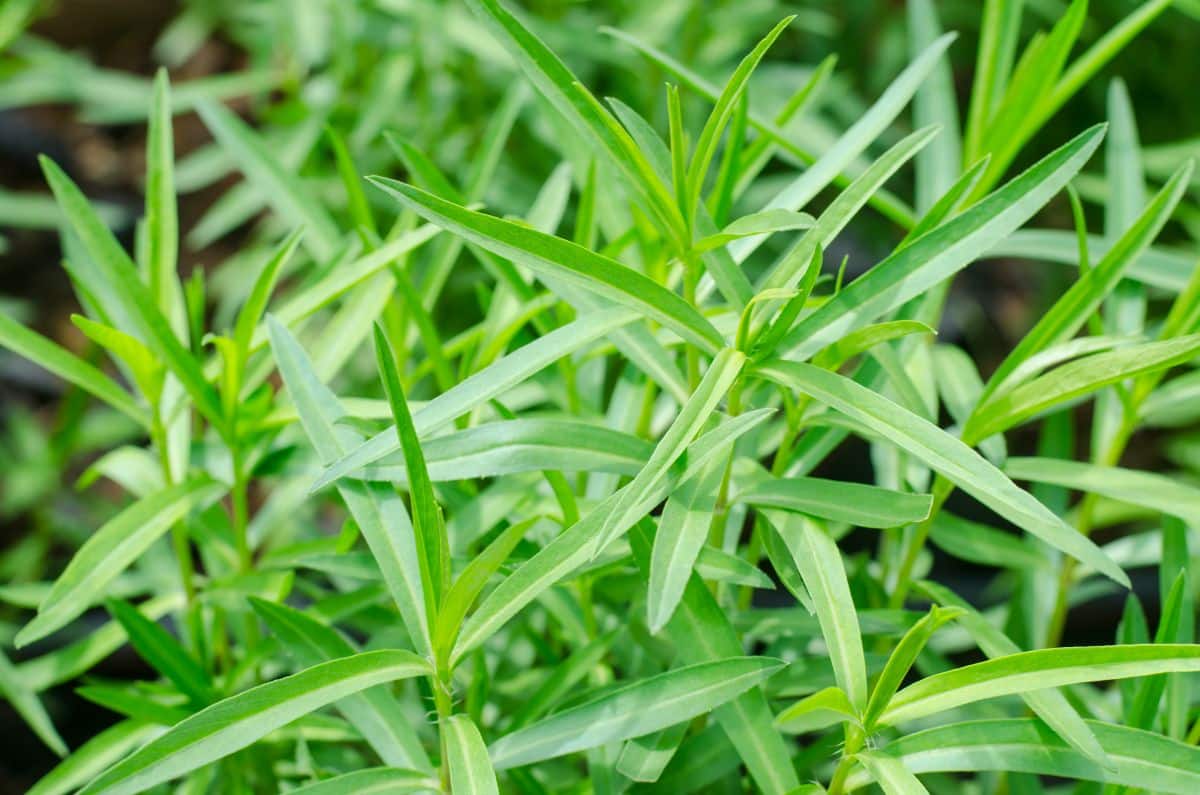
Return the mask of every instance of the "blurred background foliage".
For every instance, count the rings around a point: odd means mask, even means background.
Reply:
[[[183,278],[203,274],[214,328],[227,326],[249,287],[252,269],[296,212],[243,183],[237,168],[192,110],[198,98],[219,98],[251,123],[292,176],[302,180],[346,229],[354,225],[337,170],[334,139],[343,141],[359,173],[406,176],[395,142],[403,141],[428,154],[455,186],[469,186],[489,127],[517,113],[515,126],[479,199],[496,212],[523,212],[563,155],[560,135],[495,43],[456,0],[0,0],[0,309],[98,362],[99,357],[67,317],[78,307],[60,263],[59,218],[37,169],[37,153],[53,156],[97,203],[128,247],[133,241],[143,192],[145,125],[154,69],[167,66],[173,86]],[[790,12],[799,16],[755,75],[751,91],[756,107],[776,109],[835,52],[837,68],[795,132],[801,144],[819,153],[856,119],[910,60],[905,4],[897,0],[841,0],[837,2],[630,0],[575,2],[524,0],[526,17],[597,95],[619,97],[665,130],[664,70],[600,29],[618,27],[718,82],[771,25]],[[73,547],[112,509],[102,489],[77,490],[74,483],[97,452],[139,432],[110,412],[85,411],[86,397],[14,355],[0,350],[0,598],[18,601],[19,586],[55,571],[55,554]],[[1104,117],[1109,78],[1120,75],[1133,98],[1149,179],[1158,184],[1183,160],[1200,152],[1200,106],[1195,101],[1195,77],[1200,71],[1200,0],[1177,0],[1060,110],[1013,164],[1018,169]],[[969,350],[986,373],[1073,276],[1063,267],[1006,259],[962,274],[949,303],[943,338]],[[432,313],[447,335],[477,322],[486,274],[464,253]],[[938,2],[943,28],[960,33],[949,54],[961,114],[971,88],[982,2]],[[0,788],[19,791],[53,760],[22,728],[5,703],[0,711],[6,741],[0,755]],[[904,236],[902,229],[870,211],[852,225],[829,253],[829,262],[848,256],[850,273],[866,268]],[[1131,450],[1132,465],[1152,469],[1172,464],[1200,470],[1200,439],[1193,416]],[[1080,52],[1141,5],[1143,0],[1092,0],[1075,52]],[[1197,183],[1162,241],[1194,253],[1200,232]],[[1064,0],[1026,0],[1021,42],[1053,24],[1068,8]],[[63,735],[73,745],[109,720],[103,711],[75,698]],[[1099,159],[1077,183],[1097,229],[1105,190]],[[1070,229],[1070,210],[1064,195],[1047,209],[1038,225]],[[102,675],[125,677],[140,664],[131,653],[106,660]],[[695,122],[708,110],[705,99],[685,91],[685,113]],[[903,171],[889,186],[900,196],[912,195],[911,177]],[[395,214],[381,193],[366,191],[381,218]],[[861,467],[868,457],[841,455],[832,466]],[[897,128],[877,142],[876,153],[912,129]],[[791,167],[778,159],[769,168],[785,178]],[[1104,639],[1116,618],[1097,617]],[[753,191],[742,199],[750,208],[759,201]]]

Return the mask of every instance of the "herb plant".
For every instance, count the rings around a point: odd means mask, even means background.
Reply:
[[[1155,243],[1194,184],[1190,160],[1144,156],[1128,91],[1111,83],[1107,122],[1047,143],[1045,124],[1170,2],[1147,1],[1076,54],[1088,4],[1079,0],[1021,48],[1021,2],[984,2],[974,80],[961,125],[941,27],[930,0],[908,0],[909,64],[843,133],[814,149],[798,131],[832,77],[832,60],[817,66],[777,109],[756,99],[755,70],[793,20],[780,20],[717,85],[662,49],[615,28],[597,46],[650,65],[671,80],[652,108],[597,98],[524,19],[497,0],[470,0],[470,31],[520,75],[462,152],[462,175],[366,110],[354,126],[306,115],[299,137],[254,129],[219,101],[268,78],[252,70],[227,82],[174,90],[160,71],[147,115],[145,207],[131,251],[110,230],[118,210],[91,202],[55,162],[41,160],[56,206],[26,217],[55,219],[81,313],[71,320],[106,359],[88,359],[0,314],[0,344],[71,383],[108,436],[108,450],[57,447],[51,470],[92,451],[81,487],[119,495],[44,579],[13,576],[2,597],[22,618],[0,667],[0,688],[31,730],[64,758],[32,792],[671,792],[1200,792],[1200,645],[1194,644],[1200,492],[1194,477],[1121,465],[1146,426],[1185,427],[1200,418],[1200,270],[1189,256]],[[1070,282],[993,368],[937,337],[957,274],[987,255],[1076,265]],[[190,160],[245,175],[189,234],[215,240],[269,208],[223,281],[179,277],[178,180],[204,170],[174,158],[173,114],[195,109],[216,142]],[[64,682],[120,719],[73,750],[59,737],[41,695]],[[543,165],[541,184],[488,203],[521,124],[557,146],[560,163]],[[863,218],[902,231],[899,242],[855,277],[826,253]],[[1103,645],[1063,645],[1069,610],[1115,592],[1127,608]],[[962,594],[931,576],[934,553],[989,569],[988,593]],[[90,677],[88,671],[127,644],[148,667],[140,681]],[[1130,570],[1156,569],[1162,608],[1152,626],[1131,586]],[[75,100],[123,118],[143,114],[128,83],[107,108],[82,86]],[[837,478],[823,468],[844,453],[869,458],[873,483]],[[1023,228],[1050,204],[1068,209],[1074,230]],[[446,291],[465,270],[473,292],[444,312]],[[1033,439],[1037,456],[1008,455],[1007,443]],[[365,152],[392,176],[360,176]],[[70,63],[21,39],[34,61]],[[346,19],[364,24],[371,12],[347,3]],[[1172,444],[1195,455],[1196,439],[1181,433]],[[912,191],[886,187],[911,169]]]

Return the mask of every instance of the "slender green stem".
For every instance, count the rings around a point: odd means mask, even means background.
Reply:
[[[846,738],[843,748],[842,755],[831,779],[827,791],[829,795],[843,795],[845,788],[845,783],[853,765],[853,757],[862,747],[865,742],[865,736],[861,729],[847,725],[846,732]]]
[[[450,785],[447,738],[444,726],[453,713],[453,707],[451,693],[450,673],[439,660],[437,675],[430,677],[430,684],[433,692],[437,717],[441,762],[439,769],[440,779],[443,792],[451,793]]]
[[[945,501],[953,491],[953,484],[940,475],[936,478],[933,488],[933,501],[929,515],[912,529],[905,537],[903,545],[903,555],[896,573],[895,585],[889,598],[889,607],[895,609],[903,606],[911,585],[913,571],[927,540],[932,525]]]
[[[1059,645],[1064,631],[1069,605],[1070,590],[1078,562],[1073,558],[1065,556],[1061,560],[1056,589],[1054,605],[1048,622],[1044,647],[1048,648]],[[1127,411],[1123,421],[1099,464],[1106,466],[1115,466],[1119,461],[1135,428],[1136,411]],[[1080,502],[1076,527],[1082,535],[1087,536],[1091,533],[1097,499],[1095,493],[1087,493]]]

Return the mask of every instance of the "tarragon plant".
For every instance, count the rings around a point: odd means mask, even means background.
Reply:
[[[218,101],[278,75],[251,71],[227,83],[172,89],[160,72],[147,116],[145,206],[131,252],[111,232],[115,211],[90,202],[59,165],[41,161],[56,206],[29,215],[61,226],[64,261],[81,308],[73,324],[109,361],[83,358],[3,314],[0,344],[70,382],[109,441],[91,457],[80,486],[117,497],[46,579],[13,578],[2,598],[26,612],[0,665],[0,687],[32,731],[65,758],[32,792],[560,793],[820,792],[1200,792],[1200,645],[1194,645],[1200,493],[1193,476],[1122,467],[1146,426],[1186,426],[1200,415],[1200,273],[1191,256],[1155,244],[1194,181],[1190,160],[1140,148],[1132,103],[1120,80],[1110,84],[1107,121],[1051,143],[1044,125],[1169,3],[1150,0],[1076,53],[1088,10],[1081,0],[1021,48],[1021,2],[984,2],[974,81],[961,125],[943,35],[930,0],[907,3],[911,61],[845,131],[814,146],[804,133],[834,70],[826,60],[776,108],[757,100],[753,72],[793,19],[783,19],[718,83],[639,36],[612,28],[596,43],[614,58],[645,60],[670,81],[652,108],[597,98],[532,27],[498,0],[470,0],[469,32],[512,84],[464,148],[462,174],[367,111],[349,131],[321,118],[279,138],[254,129]],[[965,350],[937,339],[956,274],[985,257],[1021,257],[1078,268],[1001,362],[982,370]],[[178,181],[207,167],[246,176],[191,233],[203,245],[270,208],[224,285],[179,277]],[[1069,609],[1130,588],[1130,569],[1156,569],[1161,609],[1153,626],[1133,593],[1108,645],[1062,646]],[[64,682],[120,719],[73,750],[61,740],[40,696]],[[900,242],[853,275],[826,254],[858,218],[885,218]],[[521,125],[556,148],[540,179],[488,204]],[[930,569],[934,553],[991,571],[988,593],[957,594]],[[195,109],[216,141],[176,168],[172,115]],[[87,677],[89,670],[127,644],[148,666],[139,682]],[[119,119],[147,115],[126,83],[108,105],[77,85],[75,100]],[[823,465],[849,450],[874,482],[833,479]],[[381,141],[387,175],[365,177],[356,158]],[[1075,229],[1026,228],[1052,202]],[[1181,468],[1198,469],[1194,436],[1170,442]],[[22,38],[17,49],[68,70],[67,58]],[[1009,456],[1006,441],[1020,428],[1038,456]],[[205,22],[199,5],[170,30],[181,39]],[[319,144],[322,168],[300,177],[296,166]],[[911,200],[888,183],[912,170]],[[470,294],[444,300],[465,269]],[[325,50],[293,74],[304,81]]]

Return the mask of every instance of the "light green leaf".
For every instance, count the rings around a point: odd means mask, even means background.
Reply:
[[[773,519],[772,522],[785,542],[811,596],[837,682],[857,714],[867,707],[867,676],[860,629],[853,598],[850,592],[840,552],[832,539],[810,521],[795,522]]]
[[[104,770],[150,739],[162,733],[162,727],[133,720],[123,720],[93,736],[42,778],[28,791],[27,795],[66,795],[79,789]]]
[[[462,655],[482,642],[527,604],[552,585],[591,559],[600,547],[600,529],[633,484],[629,484],[597,505],[580,520],[557,536],[495,588],[465,624],[456,644],[452,661],[456,662]],[[693,476],[732,441],[767,419],[771,410],[746,413],[724,422],[689,446],[683,457],[686,464],[682,472],[670,472],[636,505],[624,510],[621,524],[611,528],[614,539],[661,502],[676,484]]]
[[[1084,720],[1061,692],[1053,688],[1026,691],[1020,695],[1045,723],[1084,756],[1106,764],[1104,751]],[[1022,649],[1005,634],[950,590],[935,583],[923,581],[917,585],[933,600],[946,606],[956,607],[964,611],[957,619],[959,624],[967,630],[986,656],[993,659],[1019,653]]]
[[[102,598],[106,586],[144,553],[156,541],[192,509],[205,507],[223,494],[228,487],[205,477],[200,477],[167,488],[130,505],[94,532],[78,550],[38,609],[37,616],[17,634],[15,642],[19,648],[46,636],[66,625]]]
[[[1012,427],[1031,417],[1106,386],[1138,375],[1158,371],[1184,363],[1200,355],[1200,333],[1168,340],[1128,346],[1082,358],[1065,364],[1006,393],[994,396],[977,409],[964,432],[964,437],[968,442],[983,439]]]
[[[7,348],[98,398],[145,427],[150,425],[148,414],[128,393],[100,370],[48,339],[26,328],[6,314],[0,313],[0,345]]]
[[[441,786],[438,781],[427,774],[399,768],[379,767],[358,770],[302,786],[288,791],[293,795],[401,795],[401,793],[425,793],[436,790]]]
[[[386,686],[376,686],[341,699],[335,704],[386,764],[429,772],[433,769],[416,733],[398,701]],[[284,605],[272,603],[252,596],[249,600],[250,604],[300,668],[307,668],[335,659],[349,657],[357,651],[337,630],[305,614]]]
[[[1036,719],[1018,718],[974,721],[941,726],[901,737],[881,752],[900,760],[908,770],[917,773],[995,771],[1018,772],[1141,788],[1151,781],[1156,792],[1190,795],[1200,787],[1200,749],[1153,733],[1089,720],[1086,725],[1094,732],[1111,764],[1106,766],[1089,759],[1068,746]],[[847,789],[856,789],[869,783],[866,775],[852,773],[847,782]]]
[[[515,473],[540,470],[612,472],[633,476],[643,467],[653,451],[653,446],[645,440],[628,433],[607,428],[585,419],[519,419],[491,422],[427,439],[422,444],[429,475],[434,482],[493,477]],[[381,480],[403,483],[407,482],[407,471],[400,454],[394,453],[353,474],[366,480]]]
[[[669,621],[683,593],[699,554],[707,538],[727,457],[719,454],[702,470],[693,477],[683,482],[668,499],[659,522],[650,563],[647,596],[647,622],[651,632],[657,634]]]
[[[617,771],[633,781],[650,783],[657,781],[674,756],[689,727],[685,721],[663,730],[627,741],[622,748],[616,764]]]
[[[349,481],[338,485],[338,490],[359,527],[382,573],[415,647],[423,654],[431,654],[432,646],[413,529],[400,495],[388,484]],[[290,395],[299,412],[301,422],[321,461],[327,463],[340,457],[360,442],[360,436],[338,422],[345,414],[334,395],[316,377],[306,354],[289,332],[272,317],[268,316],[272,350]]]
[[[372,686],[430,673],[429,664],[409,651],[381,650],[362,653],[320,664],[290,676],[260,685],[221,701],[187,718],[127,758],[110,768],[81,791],[81,795],[114,795],[140,792],[178,777],[251,745],[267,734],[327,705]]]
[[[966,612],[961,608],[935,606],[907,631],[893,649],[883,670],[879,675],[872,690],[870,699],[863,717],[863,722],[869,731],[877,719],[888,705],[919,655],[938,628]]]
[[[40,161],[47,180],[69,224],[81,242],[89,258],[99,271],[113,304],[107,311],[118,310],[133,327],[127,328],[115,321],[112,325],[137,337],[152,350],[177,377],[194,401],[197,409],[219,429],[224,430],[224,420],[219,400],[213,387],[209,384],[194,357],[182,345],[145,285],[141,282],[135,265],[77,187],[56,164],[44,156]]]
[[[68,755],[68,749],[34,690],[25,682],[20,672],[12,664],[6,655],[0,652],[0,696],[4,697],[25,723],[42,742],[60,757]]]
[[[882,528],[898,527],[923,520],[929,515],[932,503],[931,495],[906,493],[863,484],[809,477],[764,479],[737,496],[737,501],[796,512],[824,519],[847,523],[859,527]]]
[[[235,323],[233,339],[243,363],[250,353],[254,339],[254,333],[261,321],[281,270],[290,259],[303,235],[302,231],[298,229],[289,235],[274,251],[259,272],[243,306],[239,311]]]
[[[578,350],[637,319],[637,314],[623,307],[589,313],[543,336],[486,367],[439,396],[414,413],[413,419],[419,434],[427,433],[514,387],[555,361]],[[312,488],[316,490],[402,448],[394,425],[339,458],[321,474]]]
[[[691,218],[699,201],[704,181],[722,135],[734,111],[736,105],[743,95],[751,75],[769,48],[795,17],[789,16],[778,22],[774,27],[743,59],[730,77],[717,100],[697,140],[694,154],[687,171],[684,195],[686,211],[685,218]]]
[[[780,730],[795,734],[802,734],[820,730],[847,721],[857,724],[860,716],[840,687],[832,686],[823,689],[795,703],[777,715],[774,722]]]
[[[618,499],[604,518],[599,531],[600,542],[593,551],[598,554],[614,539],[620,528],[632,525],[633,513],[638,511],[649,493],[654,490],[711,418],[722,400],[740,374],[747,357],[739,351],[727,347],[714,358],[704,376],[675,419],[660,439],[647,462],[630,483],[618,493]]]
[[[371,181],[429,221],[485,249],[527,268],[539,276],[547,276],[628,306],[637,308],[645,315],[656,320],[705,351],[715,353],[723,344],[723,338],[707,319],[683,299],[637,271],[567,240],[539,232],[525,225],[466,209],[407,184],[381,177],[371,177]]]
[[[885,795],[928,795],[928,791],[912,773],[908,770],[899,758],[868,752],[856,754],[856,758],[880,786]]]
[[[434,649],[439,659],[447,659],[467,613],[491,577],[507,559],[529,528],[540,520],[540,515],[512,524],[507,528],[467,564],[448,591],[438,614],[434,635]]]
[[[166,70],[160,68],[154,79],[154,96],[147,132],[145,216],[147,248],[145,265],[151,294],[177,334],[186,340],[187,326],[183,294],[177,270],[178,224],[174,179],[174,151],[169,82]]]
[[[1046,157],[991,195],[892,254],[800,322],[784,339],[783,349],[791,349],[790,356],[804,358],[838,340],[848,332],[870,322],[953,275],[1023,224],[1068,182],[1088,160],[1100,143],[1105,128],[1097,126],[1084,132]]]
[[[897,693],[879,719],[881,725],[895,725],[982,700],[1034,690],[1088,682],[1148,676],[1160,673],[1200,671],[1200,645],[1180,644],[1140,644],[1134,645],[1044,649],[1013,654],[939,673],[916,682]]]
[[[723,246],[735,240],[752,235],[769,234],[776,232],[809,229],[816,221],[810,214],[777,208],[769,209],[743,216],[727,225],[718,233],[705,236],[694,243],[693,249],[699,253]]]
[[[1108,467],[1079,462],[1047,458],[1021,457],[1008,460],[1005,469],[1012,478],[1051,484],[1075,490],[1093,493],[1185,519],[1200,515],[1200,489],[1165,475],[1117,467]]]
[[[1082,536],[1029,494],[1019,488],[1001,472],[960,441],[931,423],[851,380],[825,370],[801,363],[776,361],[759,366],[756,372],[789,388],[798,388],[878,433],[944,476],[996,512],[1037,537],[1095,568],[1119,583],[1128,586],[1128,579],[1124,572],[1092,542]]]
[[[295,174],[282,166],[259,135],[225,107],[215,102],[205,100],[197,104],[197,111],[212,134],[236,162],[247,178],[278,213],[287,219],[294,226],[303,226],[306,231],[304,242],[314,258],[323,262],[333,257],[339,246],[340,237],[337,227],[325,209],[308,191]]]
[[[441,729],[445,734],[446,751],[450,782],[453,792],[463,795],[498,795],[498,787],[487,749],[478,730],[470,718],[465,715],[453,715],[444,722]]]
[[[102,323],[98,323],[80,315],[72,315],[71,320],[87,337],[107,351],[115,358],[127,365],[140,392],[152,406],[157,405],[161,398],[166,371],[150,350],[138,340],[123,332]]]
[[[514,767],[653,732],[708,712],[762,682],[783,667],[785,663],[767,658],[741,657],[690,665],[641,680],[509,734],[496,741],[489,749],[493,765],[498,769]]]
[[[1107,251],[1103,258],[1058,299],[1054,305],[1022,339],[993,373],[982,398],[986,401],[1017,367],[1030,357],[1054,344],[1070,340],[1096,310],[1106,295],[1117,285],[1126,269],[1147,250],[1174,210],[1185,190],[1192,168],[1190,161],[1177,171],[1146,208],[1138,219]]]

